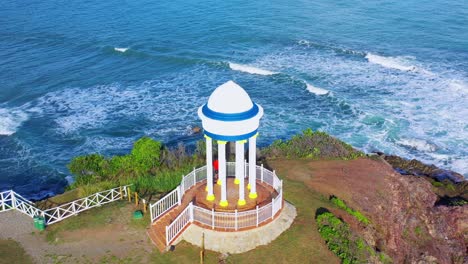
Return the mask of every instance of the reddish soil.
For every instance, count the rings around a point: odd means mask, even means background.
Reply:
[[[433,192],[432,185],[426,180],[421,177],[409,176],[403,176],[397,173],[384,160],[362,158],[357,160],[349,161],[272,160],[268,161],[268,165],[276,170],[280,176],[303,182],[311,188],[327,196],[334,195],[344,200],[350,207],[362,212],[371,220],[371,224],[366,227],[358,224],[353,218],[346,214],[338,213],[360,235],[371,245],[392,257],[394,263],[468,263],[467,251],[468,231],[468,206],[434,206],[438,196]],[[341,210],[332,209],[335,213]]]

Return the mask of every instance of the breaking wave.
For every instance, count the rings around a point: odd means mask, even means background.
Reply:
[[[115,51],[124,53],[130,48],[126,47],[128,48],[114,47],[114,49]]]
[[[402,71],[418,71],[418,68],[410,63],[407,59],[407,57],[388,57],[377,55],[371,53],[367,53],[365,57],[370,63],[377,64],[381,66],[386,68],[399,70]]]
[[[322,88],[317,87],[312,85],[307,82],[305,82],[306,86],[308,91],[317,95],[325,95],[329,93],[329,91]]]
[[[263,75],[267,76],[270,75],[279,74],[276,72],[274,72],[267,70],[251,66],[233,63],[229,62],[229,67],[233,70],[244,72],[252,74]]]
[[[397,144],[399,144],[405,147],[409,147],[408,148],[426,152],[433,152],[437,150],[438,148],[436,145],[425,140],[419,139],[401,139],[397,141]]]
[[[14,134],[22,124],[23,122],[27,120],[29,116],[25,111],[18,109],[10,109],[0,108],[0,135],[4,135],[8,136]]]

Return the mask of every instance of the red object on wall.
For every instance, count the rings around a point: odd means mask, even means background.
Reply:
[[[219,169],[219,165],[218,160],[214,160],[213,162],[213,166],[215,170],[218,170]]]

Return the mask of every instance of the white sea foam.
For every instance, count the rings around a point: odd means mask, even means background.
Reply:
[[[421,151],[428,152],[433,152],[437,150],[437,146],[434,144],[422,139],[418,139],[412,138],[407,139],[403,138],[403,139],[398,140],[397,143],[403,146],[407,147]]]
[[[115,47],[114,49],[115,51],[124,53],[125,52],[129,49],[128,47],[126,48]]]
[[[329,93],[329,91],[322,88],[317,87],[310,84],[306,82],[305,83],[308,91],[317,95],[325,95]]]
[[[229,62],[229,67],[233,70],[244,72],[252,74],[265,75],[273,75],[278,73],[267,70],[251,66],[233,63]]]
[[[415,66],[410,64],[406,57],[389,57],[381,56],[370,53],[368,53],[365,57],[370,63],[377,64],[386,68],[394,69],[402,71],[416,71],[419,69]]]
[[[10,109],[0,108],[0,135],[6,135],[8,136],[14,134],[21,125],[22,123],[28,119],[28,114],[22,110],[18,109]]]
[[[465,179],[468,174],[468,158],[464,157],[465,158],[456,159],[451,162],[451,169],[454,171],[465,175]]]

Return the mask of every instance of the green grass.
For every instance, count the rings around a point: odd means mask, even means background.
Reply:
[[[0,264],[10,264],[15,263],[28,264],[33,263],[32,259],[25,251],[21,245],[17,242],[11,239],[0,239]]]
[[[363,152],[356,150],[352,146],[333,137],[324,132],[318,131],[313,131],[310,128],[303,131],[303,133],[294,136],[288,140],[276,140],[269,146],[263,149],[262,150],[262,154],[269,158],[305,158],[318,160],[319,159],[333,159],[350,160],[365,156]]]
[[[344,222],[330,212],[323,212],[317,216],[316,221],[318,226],[318,230],[322,238],[326,241],[328,248],[338,256],[342,261],[342,263],[351,264],[374,262],[371,260],[377,258],[384,263],[391,263],[391,259],[383,253],[378,253],[372,248],[361,238],[353,234],[348,224]]]
[[[366,225],[370,224],[370,220],[362,214],[362,213],[347,206],[345,202],[337,197],[333,196],[332,196],[330,200],[335,206],[341,209],[346,211],[348,213],[353,216],[360,222]]]
[[[96,228],[104,226],[110,223],[120,217],[124,218],[128,217],[129,219],[132,215],[120,215],[120,216],[116,213],[121,208],[125,207],[129,203],[124,201],[117,201],[112,203],[107,204],[85,211],[81,213],[77,216],[73,216],[66,219],[60,222],[47,226],[45,231],[46,237],[46,241],[51,244],[62,243],[61,234],[66,231],[71,231],[78,230],[84,228]]]
[[[317,226],[314,220],[316,212],[321,207],[329,206],[330,202],[325,197],[318,193],[313,191],[302,183],[284,178],[284,191],[285,199],[293,204],[297,210],[297,216],[292,226],[267,246],[261,246],[251,251],[241,254],[232,255],[227,260],[228,263],[311,263],[312,259],[314,263],[339,263],[338,258],[329,252],[326,247],[317,231]]]
[[[229,255],[225,261],[227,263],[311,263],[311,259],[315,263],[339,263],[339,259],[331,252],[327,248],[317,231],[317,226],[314,220],[318,208],[331,205],[330,201],[322,195],[310,189],[302,183],[284,178],[284,189],[285,199],[295,206],[298,214],[292,226],[268,245],[259,247],[254,250],[241,254]],[[141,259],[141,263],[199,263],[201,248],[182,242],[175,246],[175,251],[162,254],[155,248],[153,252],[149,254],[144,250],[138,250],[120,258],[113,256],[104,256],[98,263],[134,263],[138,263],[137,259]],[[90,210],[89,214],[82,214],[47,228],[47,232],[56,232],[55,236],[60,237],[61,232],[68,230],[76,230],[80,228],[98,228],[107,224],[107,217],[114,217],[119,211],[120,204],[104,206],[95,210]],[[146,228],[149,223],[148,214],[144,220],[129,220],[129,228],[140,230]],[[219,263],[220,254],[216,252],[205,251],[205,263]],[[119,243],[118,239],[115,243]]]

